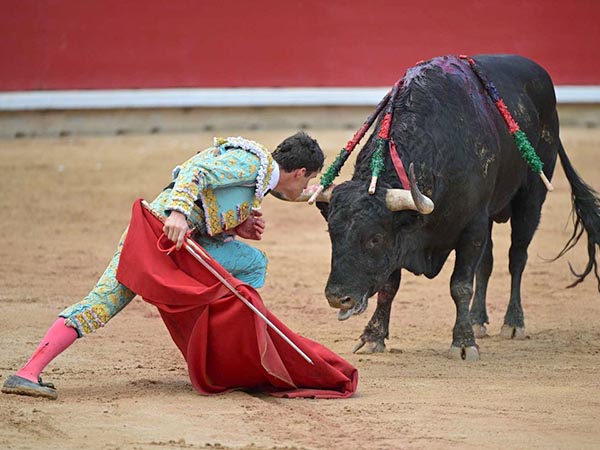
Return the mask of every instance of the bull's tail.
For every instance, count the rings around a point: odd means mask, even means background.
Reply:
[[[570,270],[578,279],[567,287],[573,287],[582,282],[589,273],[593,270],[598,282],[598,289],[600,292],[600,277],[598,271],[598,263],[596,260],[596,250],[600,245],[600,198],[595,190],[583,181],[574,169],[561,144],[559,146],[558,152],[563,169],[571,187],[572,213],[572,218],[574,226],[574,231],[568,242],[556,258],[563,256],[568,251],[575,246],[585,231],[587,232],[588,242],[587,248],[589,259],[584,271],[580,273],[576,272],[569,263]]]

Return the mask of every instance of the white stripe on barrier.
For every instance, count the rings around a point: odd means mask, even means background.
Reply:
[[[0,92],[0,111],[47,110],[97,109],[143,108],[219,107],[237,107],[334,106],[375,106],[388,91],[388,87],[367,87],[363,88],[209,88],[138,89],[130,90],[63,90]],[[558,103],[600,103],[600,86],[556,86],[557,99]]]

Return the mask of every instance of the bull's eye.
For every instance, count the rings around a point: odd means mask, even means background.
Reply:
[[[378,233],[374,235],[367,241],[366,246],[368,249],[372,249],[376,248],[382,244],[383,242],[383,235],[379,233]]]

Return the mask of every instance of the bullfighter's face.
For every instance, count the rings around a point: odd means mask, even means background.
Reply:
[[[299,197],[310,181],[317,176],[318,172],[307,172],[306,168],[301,168],[288,172],[282,169],[280,173],[280,178],[278,184],[273,190],[276,197],[287,200],[294,200]]]

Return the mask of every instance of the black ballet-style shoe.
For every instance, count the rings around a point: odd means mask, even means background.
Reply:
[[[1,390],[3,393],[45,398],[53,400],[57,398],[57,394],[55,386],[51,383],[44,383],[41,378],[38,378],[38,383],[35,383],[22,377],[15,375],[11,375],[5,381]]]

